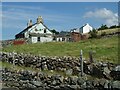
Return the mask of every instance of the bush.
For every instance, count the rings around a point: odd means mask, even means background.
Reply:
[[[110,29],[117,28],[117,26],[115,25],[111,26],[110,25]]]
[[[106,34],[106,32],[102,32],[101,36],[105,36]]]
[[[94,28],[93,30],[89,32],[90,36],[90,38],[97,38],[97,32]]]
[[[99,28],[97,29],[100,30],[108,29],[108,26],[106,25],[101,24],[103,25]]]

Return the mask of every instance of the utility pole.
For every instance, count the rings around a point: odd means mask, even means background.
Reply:
[[[83,54],[81,49],[80,54],[80,61],[81,69],[80,67],[81,71],[81,78],[83,75]]]

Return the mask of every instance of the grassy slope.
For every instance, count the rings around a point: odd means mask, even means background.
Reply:
[[[99,30],[97,34],[98,35],[100,35],[105,32],[107,34],[114,33],[115,32],[119,32],[120,28],[113,28],[115,29],[111,29]],[[89,37],[90,36],[87,32],[85,35],[87,35]]]
[[[104,32],[106,32],[106,34],[113,33],[114,32],[118,32],[118,29],[120,29],[120,28],[113,28],[115,29],[107,29],[99,31],[98,30],[98,35],[99,35]]]
[[[11,52],[15,50],[16,52],[29,53],[35,54],[40,55],[38,54],[49,56],[74,56],[79,57],[80,52],[81,48],[83,50],[83,54],[84,58],[88,59],[89,56],[88,53],[91,49],[92,50],[95,52],[94,57],[97,60],[103,60],[107,61],[106,60],[116,63],[118,63],[118,38],[119,37],[115,36],[114,37],[98,39],[91,39],[83,41],[77,42],[54,42],[42,43],[32,44],[26,45],[12,46],[5,48],[3,48],[3,51]]]

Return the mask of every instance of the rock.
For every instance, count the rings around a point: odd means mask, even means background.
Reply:
[[[120,89],[120,81],[113,81],[112,86],[113,88],[117,88]]]
[[[86,88],[93,88],[92,83],[92,81],[91,80],[87,80],[86,83]]]
[[[78,77],[77,83],[79,84],[77,85],[83,85],[85,81],[82,77]]]
[[[54,90],[60,90],[60,86],[56,86],[55,85]]]
[[[46,88],[46,89],[43,87],[39,87],[35,89],[38,90],[51,90]]]
[[[100,85],[103,86],[104,86],[105,82],[106,82],[105,79],[100,79],[99,82]]]
[[[104,67],[103,74],[105,77],[105,78],[110,79],[111,77],[110,78],[110,73],[111,71],[107,68],[109,67]]]
[[[72,75],[73,71],[72,69],[68,69],[67,71],[66,69],[66,75]]]
[[[104,88],[110,88],[108,86],[109,82],[107,79],[104,85]]]
[[[61,83],[63,83],[64,77],[63,76],[59,76],[58,79],[60,82]]]
[[[79,90],[80,88],[80,86],[78,85],[70,85],[70,90]]]
[[[31,81],[30,83],[38,87],[42,86],[44,84],[40,81]]]
[[[94,87],[98,87],[99,83],[98,80],[94,80],[93,79],[92,84]]]
[[[83,90],[87,88],[86,86],[86,82],[85,82],[81,85],[81,89]]]
[[[120,71],[120,65],[119,65],[115,67],[114,70],[115,71]]]
[[[34,84],[28,83],[28,88],[36,88],[36,86]]]
[[[71,85],[76,85],[77,83],[78,77],[76,76],[70,76],[71,80]]]
[[[107,68],[109,67],[105,67],[104,70],[103,74],[108,74],[109,75],[111,71]]]

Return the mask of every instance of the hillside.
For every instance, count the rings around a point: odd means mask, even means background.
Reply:
[[[106,34],[115,33],[113,32],[118,32],[118,31],[120,28],[113,28],[115,29],[110,29],[100,30],[98,31],[98,35],[102,34],[104,31]]]
[[[38,55],[53,56],[72,56],[79,57],[80,51],[82,48],[83,52],[83,56],[86,60],[87,59],[89,58],[89,54],[88,54],[91,49],[94,53],[94,57],[96,60],[100,60],[109,61],[114,63],[118,63],[118,38],[117,36],[113,36],[113,37],[97,39],[90,39],[78,42],[52,42],[44,43],[28,44],[16,46],[12,46],[4,48],[3,47],[3,51],[8,52],[12,52],[14,51],[20,53],[29,53]]]

